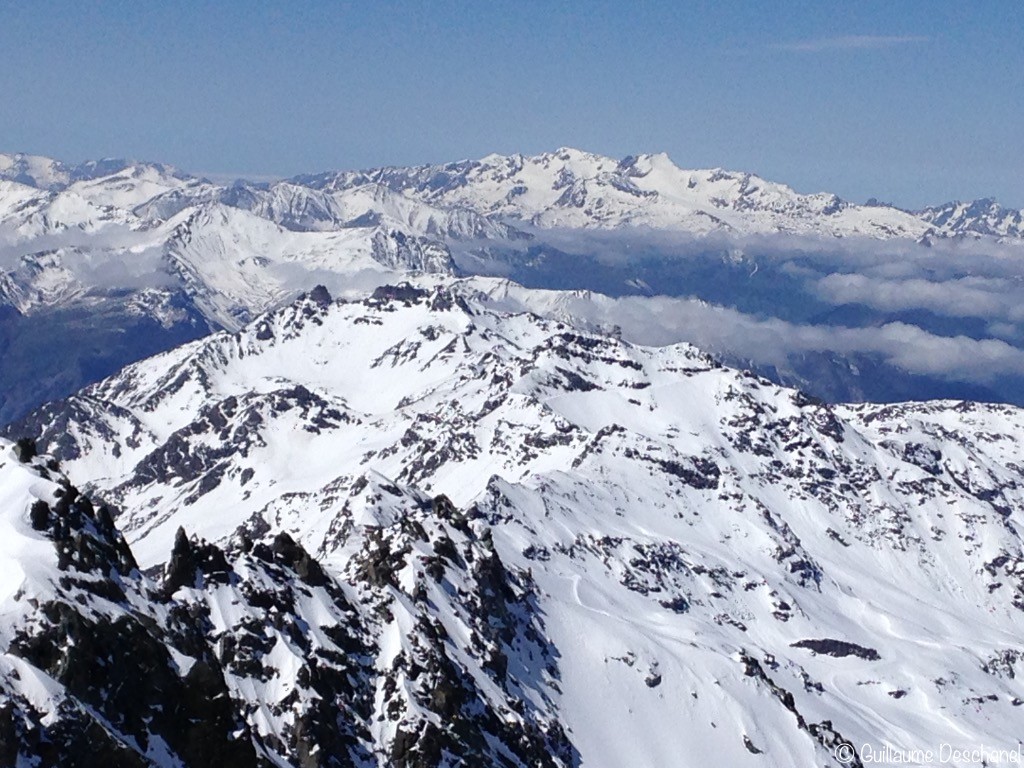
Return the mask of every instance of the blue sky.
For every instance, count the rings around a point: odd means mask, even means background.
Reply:
[[[1016,0],[981,2],[785,2],[772,8],[752,2],[459,2],[263,3],[222,1],[217,3],[32,3],[0,7],[0,151],[26,151],[73,161],[112,155],[161,160],[198,173],[289,175],[305,171],[446,161],[499,152],[535,153],[566,145],[612,155],[665,150],[679,165],[753,171],[806,192],[828,190],[857,201],[873,196],[907,206],[992,195],[1009,205],[1024,207],[1024,7]]]

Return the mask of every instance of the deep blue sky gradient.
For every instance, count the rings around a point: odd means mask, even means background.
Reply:
[[[0,151],[26,151],[72,161],[116,155],[164,161],[194,172],[247,175],[285,175],[329,169],[447,161],[498,152],[535,153],[567,145],[615,156],[664,150],[683,167],[721,167],[755,172],[807,192],[827,190],[858,202],[872,196],[907,206],[993,195],[1008,205],[1024,206],[1024,5],[1019,0],[759,3],[723,0],[712,2],[460,2],[262,3],[225,1],[213,3],[45,2],[0,5]]]

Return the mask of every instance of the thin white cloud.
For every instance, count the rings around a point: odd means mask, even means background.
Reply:
[[[776,44],[771,47],[775,50],[798,52],[818,52],[885,49],[906,45],[930,42],[930,37],[913,35],[848,35],[825,38],[820,38]]]
[[[863,304],[885,312],[896,312],[912,309],[925,309],[942,316],[969,318],[1004,318],[1015,322],[1024,320],[1024,308],[1021,303],[1024,299],[1019,281],[968,275],[945,280],[912,279],[882,279],[860,274],[832,273],[818,279],[811,287],[819,297],[834,304]]]

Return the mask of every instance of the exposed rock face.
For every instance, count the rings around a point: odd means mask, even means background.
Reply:
[[[809,640],[802,640],[792,644],[792,647],[807,649],[814,652],[836,657],[854,656],[868,660],[876,660],[880,658],[878,652],[873,649],[845,641],[830,639],[811,639]]]
[[[107,508],[96,506],[38,458],[15,470],[11,444],[2,444],[12,458],[0,461],[0,483],[37,479],[47,496],[8,512],[4,522],[15,530],[39,530],[50,549],[46,564],[2,604],[15,614],[0,673],[0,756],[9,764],[117,766],[350,766],[355,765],[436,766],[451,758],[468,765],[573,766],[574,750],[549,709],[523,706],[523,689],[543,689],[559,675],[542,627],[529,577],[506,570],[489,539],[464,524],[448,528],[454,506],[403,493],[404,515],[367,531],[346,581],[335,578],[284,531],[257,541],[241,530],[226,550],[178,531],[164,572],[156,582],[142,574]],[[448,602],[448,611],[473,638],[468,648],[454,648],[434,602]],[[523,654],[545,662],[545,680],[530,671]],[[400,648],[383,649],[381,639],[397,630]],[[475,669],[484,668],[493,683],[481,688]],[[42,701],[32,688],[42,683],[48,694]],[[458,598],[447,593],[453,583],[460,585]]]
[[[33,492],[40,490],[52,501],[37,499],[28,510],[4,510],[6,534],[14,538],[24,518],[30,518],[42,561],[23,564],[29,576],[4,607],[21,617],[4,629],[5,660],[0,673],[0,729],[2,750],[12,765],[39,759],[46,765],[110,766],[163,764],[174,758],[188,765],[254,766],[257,757],[247,727],[233,706],[221,666],[191,618],[177,605],[162,602],[157,587],[139,573],[131,552],[106,507],[98,507],[36,459],[20,474],[39,473]],[[9,466],[0,466],[0,477],[12,484],[19,479]]]
[[[559,675],[556,654],[546,634],[534,584],[528,573],[508,570],[495,550],[487,524],[468,524],[445,497],[430,499],[401,490],[398,503],[404,514],[380,514],[381,526],[372,528],[352,562],[355,572],[367,575],[370,585],[387,585],[384,591],[361,589],[362,598],[380,620],[379,634],[399,636],[398,646],[392,653],[382,685],[383,728],[391,740],[390,760],[393,765],[417,768],[446,764],[441,755],[457,755],[469,764],[513,766],[570,766],[579,758],[551,706]]]

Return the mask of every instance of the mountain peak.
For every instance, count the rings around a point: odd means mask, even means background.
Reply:
[[[923,209],[917,215],[936,226],[961,236],[972,237],[991,237],[1018,240],[1024,239],[1024,210],[1006,209],[993,198],[989,197],[968,201],[956,201]]]
[[[319,288],[232,334],[222,333],[134,365],[18,426],[122,510],[115,522],[131,533],[131,550],[144,567],[173,561],[158,589],[134,571],[116,583],[132,595],[100,614],[156,616],[127,637],[145,647],[182,681],[191,669],[240,724],[232,732],[277,763],[297,764],[311,734],[343,756],[387,755],[394,765],[434,765],[448,752],[473,765],[659,765],[688,748],[723,755],[730,766],[823,764],[839,744],[864,744],[909,731],[941,738],[953,717],[966,743],[997,744],[1019,721],[1024,562],[1020,539],[1024,473],[1019,461],[1024,411],[956,402],[836,407],[715,362],[686,345],[646,348],[572,323],[493,309],[459,280],[439,279],[390,283],[360,301],[330,301]],[[9,597],[2,609],[26,629],[22,655],[64,681],[71,680],[56,620],[27,621],[29,601]],[[9,503],[0,481],[0,523],[11,514],[28,533],[32,502]],[[0,657],[0,685],[20,689],[5,668]],[[222,735],[225,716],[201,721]],[[115,733],[140,733],[132,721]],[[160,676],[166,691],[183,684]]]
[[[6,179],[42,189],[57,189],[65,186],[71,181],[71,169],[63,163],[46,157],[21,153],[13,154],[0,154],[0,178]]]

